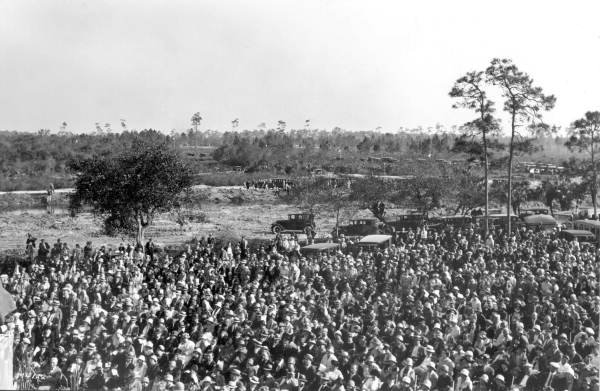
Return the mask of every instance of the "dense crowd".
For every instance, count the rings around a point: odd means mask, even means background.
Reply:
[[[18,311],[1,321],[15,332],[14,377],[30,376],[53,389],[67,385],[74,389],[131,391],[220,389],[225,390],[453,390],[598,390],[600,298],[598,294],[598,250],[592,245],[558,240],[555,234],[522,230],[511,235],[499,232],[483,238],[472,228],[431,231],[421,230],[402,232],[390,248],[362,248],[342,238],[338,252],[313,255],[302,254],[296,241],[279,237],[259,248],[250,248],[246,239],[218,247],[213,236],[200,239],[176,256],[157,250],[151,241],[144,246],[74,246],[27,239],[29,257],[4,282],[4,287],[15,295]]]

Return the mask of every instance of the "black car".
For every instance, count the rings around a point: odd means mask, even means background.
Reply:
[[[303,232],[308,235],[314,234],[316,228],[314,220],[314,214],[310,213],[299,213],[297,214],[292,214],[288,215],[288,219],[282,220],[278,220],[271,225],[271,231],[275,234],[286,232]]]
[[[335,227],[331,234],[333,237],[337,237],[338,235],[353,236],[363,236],[377,234],[381,233],[381,225],[377,219],[355,219],[351,220],[349,224],[339,226],[337,231],[337,233]]]
[[[386,225],[384,230],[386,233],[390,233],[394,231],[398,232],[404,230],[415,229],[424,225],[428,223],[427,216],[419,212],[408,212],[410,213],[395,216],[389,219],[387,217],[385,221]]]

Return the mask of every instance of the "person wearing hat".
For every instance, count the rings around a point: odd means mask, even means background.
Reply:
[[[482,374],[478,379],[473,381],[473,391],[490,391],[491,389],[490,390],[489,378],[487,374]]]
[[[170,373],[166,373],[161,380],[157,381],[154,386],[153,388],[158,391],[169,391],[173,389],[174,385],[174,378],[172,374]]]
[[[99,390],[103,388],[106,382],[104,376],[103,367],[100,363],[100,365],[95,367],[93,372],[84,383],[88,389],[93,390]]]
[[[493,384],[491,385],[490,389],[493,391],[507,391],[508,389],[505,378],[502,374],[497,374],[494,378]]]
[[[377,391],[382,387],[383,383],[380,378],[381,374],[378,368],[371,368],[369,375],[365,379],[360,390],[365,391]]]
[[[430,345],[428,345],[424,347],[425,352],[425,356],[421,362],[418,366],[414,368],[417,377],[420,377],[424,375],[428,370],[429,364],[433,363],[433,354],[435,353],[435,349]]]
[[[473,388],[473,384],[470,378],[470,374],[468,369],[464,368],[462,369],[461,369],[455,381],[455,386],[454,390],[457,391],[471,391]]]
[[[411,385],[415,383],[416,381],[416,373],[414,368],[413,367],[413,359],[409,357],[410,358],[406,358],[403,362],[404,366],[399,370],[398,377],[401,379],[405,379],[405,378],[409,379]]]
[[[399,378],[399,379],[394,386],[396,390],[401,391],[411,391],[415,388],[412,385],[413,382],[411,378],[407,376],[406,376]]]
[[[327,382],[335,384],[339,382],[343,381],[344,377],[342,373],[338,367],[338,362],[337,358],[333,357],[330,361],[330,367],[321,369],[317,372],[319,376],[327,381]]]
[[[563,355],[558,362],[550,362],[550,371],[547,378],[544,387],[552,387],[555,389],[571,389],[574,381],[575,373],[573,369],[569,363],[569,358],[565,355]]]
[[[294,390],[298,388],[299,384],[298,377],[296,376],[295,369],[293,366],[288,367],[284,376],[279,379],[278,383],[280,390]]]
[[[313,383],[317,378],[317,371],[313,364],[313,358],[312,354],[308,353],[303,356],[301,363],[298,368],[298,373],[302,375],[306,378],[306,382],[309,384],[313,384]]]
[[[270,387],[275,387],[276,383],[276,380],[273,375],[273,365],[269,362],[268,362],[260,369],[259,374],[260,384],[262,385],[266,385]]]

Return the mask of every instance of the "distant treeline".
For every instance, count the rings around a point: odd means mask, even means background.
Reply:
[[[105,155],[134,148],[140,138],[155,139],[157,144],[167,141],[180,150],[195,172],[236,170],[255,174],[263,172],[267,175],[298,175],[318,169],[341,173],[353,173],[399,175],[413,174],[429,161],[444,159],[468,159],[465,154],[452,152],[458,136],[452,133],[438,133],[428,134],[411,131],[397,133],[353,132],[337,128],[331,131],[317,130],[259,130],[232,132],[202,131],[173,132],[168,135],[152,130],[116,133],[76,134],[67,133],[53,134],[42,131],[38,133],[0,132],[0,191],[44,189],[51,183],[57,188],[72,186],[72,174],[69,168],[70,161],[97,155]],[[539,151],[525,159],[561,163],[573,155],[564,145],[565,139],[548,137],[537,139]],[[210,148],[210,155],[199,160],[184,151],[200,146]]]

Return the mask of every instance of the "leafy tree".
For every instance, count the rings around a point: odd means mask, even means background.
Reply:
[[[444,178],[436,177],[426,177],[418,176],[408,182],[406,188],[406,198],[425,216],[433,209],[441,207],[443,202],[444,196],[448,194],[448,186],[450,182]]]
[[[544,204],[549,207],[552,215],[554,215],[554,204],[557,203],[560,205],[561,209],[568,209],[568,204],[570,203],[568,197],[568,189],[564,186],[559,185],[561,184],[555,184],[549,181],[545,181],[542,185]]]
[[[277,130],[281,132],[285,131],[287,124],[285,121],[281,120],[278,121]]]
[[[399,201],[396,183],[382,180],[381,178],[373,177],[368,177],[356,180],[351,183],[349,198],[352,201],[357,203],[360,207],[369,209],[376,218],[385,223],[384,213],[375,206],[380,202],[388,202]]]
[[[573,181],[568,184],[568,199],[574,202],[579,210],[579,208],[585,199],[589,188],[588,183],[584,182],[577,182]]]
[[[541,121],[543,111],[551,110],[555,106],[556,98],[552,95],[545,95],[541,88],[533,85],[533,79],[527,74],[519,70],[517,66],[509,59],[492,59],[491,65],[486,69],[487,81],[499,87],[505,100],[503,109],[510,115],[510,136],[508,166],[507,201],[508,231],[511,231],[510,209],[513,204],[512,200],[513,196],[512,179],[513,159],[515,152],[520,146],[518,142],[522,136],[517,128]],[[528,147],[532,143],[525,143],[522,147]]]
[[[600,146],[600,111],[586,112],[583,118],[576,120],[571,127],[569,140],[564,144],[570,149],[585,152],[589,155],[590,162],[583,174],[589,178],[589,186],[594,212],[594,216],[597,217],[598,171],[597,152],[598,154]]]
[[[449,194],[451,194],[452,202],[455,206],[455,213],[459,212],[464,215],[476,208],[489,201],[489,196],[487,196],[484,190],[485,186],[485,181],[480,172],[467,166],[452,170],[449,177],[453,179],[448,182]]]
[[[203,118],[199,112],[197,112],[193,114],[191,118],[191,123],[194,128],[195,132],[199,131],[198,130],[198,125],[199,127]]]
[[[489,200],[489,188],[488,173],[489,175],[488,152],[489,144],[488,139],[490,135],[497,134],[499,129],[498,121],[493,116],[494,110],[494,102],[488,98],[485,89],[485,77],[484,72],[477,72],[473,71],[460,78],[456,81],[449,94],[452,98],[457,98],[458,102],[453,105],[454,108],[467,108],[475,111],[477,118],[465,124],[462,129],[464,130],[464,138],[470,141],[471,144],[481,144],[481,156],[483,161],[484,167],[485,227],[486,238],[489,230],[488,220]]]
[[[521,205],[530,199],[532,194],[531,185],[530,181],[519,181],[514,184],[512,191],[512,196],[510,199],[511,204],[510,205],[508,215],[515,214],[519,215]],[[496,182],[492,184],[490,191],[491,197],[500,203],[508,203],[508,184],[507,182]]]
[[[178,194],[191,186],[191,174],[188,168],[180,159],[177,153],[166,143],[158,144],[149,142],[142,139],[136,148],[117,156],[95,157],[72,162],[70,167],[76,172],[75,191],[71,197],[70,206],[73,211],[79,210],[83,204],[91,206],[94,213],[105,217],[105,222],[114,224],[123,229],[135,228],[135,239],[140,245],[144,240],[144,232],[151,224],[157,213],[168,211],[173,207]]]

